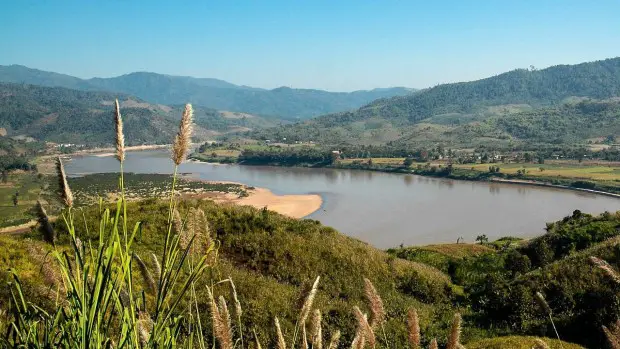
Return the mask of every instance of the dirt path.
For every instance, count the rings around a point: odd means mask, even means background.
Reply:
[[[0,234],[11,234],[22,233],[30,231],[32,227],[36,225],[38,221],[34,220],[30,221],[19,225],[1,228],[0,229]]]

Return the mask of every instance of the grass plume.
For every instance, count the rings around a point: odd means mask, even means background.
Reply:
[[[368,278],[364,278],[364,289],[365,295],[371,310],[371,314],[369,322],[373,329],[377,329],[384,321],[386,315],[382,299],[372,283]]]
[[[615,349],[620,349],[620,321],[619,319],[609,327],[605,326],[602,326],[602,328],[610,348]]]
[[[37,204],[36,204],[38,220],[43,236],[44,240],[50,244],[54,244],[56,239],[56,235],[54,229],[50,223],[49,218],[45,209],[41,201],[37,200]]]
[[[369,323],[366,314],[364,314],[358,306],[354,306],[353,310],[356,319],[359,332],[362,336],[367,344],[373,349],[376,345],[376,337],[373,329]]]
[[[74,199],[73,200],[73,195],[69,186],[67,179],[66,174],[62,160],[60,157],[57,157],[56,164],[57,173],[59,181],[59,185],[61,192],[61,196],[64,202],[67,207],[72,207]]]
[[[147,266],[137,253],[133,255],[133,256],[136,261],[138,264],[138,268],[141,275],[147,288],[151,293],[155,294],[157,289],[157,286],[155,281]]]
[[[620,284],[620,274],[606,261],[602,259],[592,256],[590,258],[591,263],[601,270],[612,280],[616,283]]]
[[[459,349],[460,345],[461,325],[462,320],[461,316],[457,312],[454,316],[448,341],[446,349]]]
[[[305,300],[301,309],[299,319],[299,323],[301,326],[305,325],[309,314],[312,308],[313,303],[318,289],[318,285],[320,280],[320,276],[317,276]]]
[[[534,345],[532,349],[550,349],[550,348],[543,340],[539,339],[535,339],[535,341]]]
[[[419,321],[417,310],[414,307],[408,310],[407,318],[408,336],[409,344],[412,349],[420,349],[421,339]]]
[[[332,335],[328,349],[337,349],[340,341],[341,333],[339,330],[336,330]]]
[[[212,292],[208,287],[207,290],[211,311],[211,315],[213,324],[213,328],[215,336],[219,342],[222,349],[233,349],[233,342],[232,333],[230,329],[229,322],[223,317],[228,314],[228,310],[226,309],[224,315],[221,311],[213,296]],[[225,301],[223,301],[223,305],[225,306]]]
[[[319,309],[315,309],[312,316],[311,321],[310,331],[312,347],[314,349],[322,349],[323,338],[322,331],[322,323],[321,325],[322,319],[321,312]]]
[[[540,306],[545,312],[548,317],[556,335],[557,339],[560,340],[560,337],[552,317],[552,310],[542,293],[538,292],[536,292],[535,297],[536,301],[538,302]],[[560,347],[562,348],[562,346],[560,343]]]
[[[279,320],[276,316],[274,319],[277,338],[277,349],[286,349],[286,343],[280,324]]]
[[[158,280],[161,276],[161,266],[157,257],[154,253],[151,253],[151,259],[152,257],[154,267],[155,275],[157,278]]]
[[[189,149],[193,127],[193,109],[191,104],[186,104],[181,120],[178,133],[175,137],[173,144],[172,151],[172,160],[177,166],[181,164],[185,159]]]
[[[545,312],[546,314],[550,315],[552,314],[552,310],[544,297],[541,292],[536,292],[535,297],[540,306]]]
[[[117,98],[115,101],[115,120],[116,142],[116,157],[118,161],[122,163],[125,159],[125,142],[123,130],[123,123],[118,100]]]
[[[150,338],[153,326],[153,322],[151,318],[148,313],[144,312],[139,312],[138,319],[137,323],[139,336],[140,338],[140,342],[142,346],[146,346]]]
[[[438,349],[438,343],[436,339],[434,338],[431,342],[429,348],[430,349]]]

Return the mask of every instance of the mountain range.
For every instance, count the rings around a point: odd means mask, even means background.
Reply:
[[[281,87],[270,90],[237,85],[218,79],[165,75],[147,72],[136,72],[112,78],[100,78],[82,79],[68,75],[34,69],[19,65],[0,66],[0,82],[19,83],[55,87],[61,87],[85,91],[98,91],[119,92],[132,95],[152,103],[167,104],[176,104],[191,103],[213,109],[254,114],[289,120],[303,119],[324,114],[354,109],[377,99],[411,94],[415,89],[400,87],[375,89],[367,91],[341,92],[333,92],[311,89],[296,89]]]
[[[0,126],[8,136],[28,136],[36,140],[91,145],[110,145],[114,139],[113,114],[115,97],[119,99],[125,127],[125,136],[129,145],[151,144],[156,143],[163,144],[170,143],[177,130],[183,106],[175,105],[152,104],[133,96],[111,92],[85,91],[55,87],[7,83],[0,83]],[[232,132],[248,131],[255,127],[269,127],[277,124],[271,120],[244,113],[223,112],[195,105],[194,109],[195,121],[195,140],[212,139],[219,135]]]
[[[620,96],[620,57],[604,60],[573,65],[560,65],[541,70],[519,69],[477,81],[446,84],[422,90],[410,95],[377,100],[354,111],[334,113],[302,122],[254,132],[251,137],[269,139],[283,139],[298,141],[312,141],[330,144],[348,143],[367,144],[381,144],[392,142],[411,144],[443,144],[447,146],[469,146],[473,144],[496,143],[508,144],[512,142],[529,141],[532,133],[518,131],[515,123],[522,128],[543,125],[550,130],[556,122],[570,120],[580,122],[568,123],[569,130],[577,132],[580,141],[585,141],[589,137],[603,137],[620,129],[620,114],[616,98]],[[600,114],[604,108],[605,122],[586,133],[582,125],[588,126],[588,117]],[[506,122],[497,122],[498,119],[513,120],[513,127],[501,128]],[[547,140],[568,139],[564,136],[555,134],[555,138]],[[573,107],[576,103],[585,103],[590,105]],[[471,129],[480,131],[472,134]]]

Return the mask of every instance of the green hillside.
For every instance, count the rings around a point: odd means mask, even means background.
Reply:
[[[130,145],[161,143],[170,143],[178,127],[182,106],[170,106],[147,103],[135,97],[116,93],[84,91],[28,85],[0,83],[0,127],[5,128],[9,136],[27,136],[42,141],[90,145],[109,145],[114,138],[113,129],[109,127],[113,119],[113,102],[115,98],[119,99],[125,123],[125,132]],[[250,115],[231,116],[211,109],[195,107],[196,131],[195,140],[211,139],[220,134],[250,130],[256,127],[264,127],[276,125],[274,121]]]
[[[346,343],[353,338],[355,321],[351,314],[351,306],[365,303],[363,277],[370,278],[382,297],[388,316],[385,331],[393,347],[405,347],[407,333],[404,326],[407,308],[415,307],[420,315],[423,344],[436,336],[440,343],[445,343],[452,314],[459,310],[464,317],[462,342],[469,348],[501,348],[501,343],[525,346],[534,339],[524,337],[493,338],[502,335],[555,336],[546,316],[534,299],[534,292],[542,291],[553,310],[553,318],[562,339],[590,347],[600,347],[604,342],[600,326],[611,323],[620,313],[614,302],[617,292],[603,273],[595,272],[586,259],[591,255],[602,257],[616,266],[620,261],[614,252],[618,237],[620,214],[609,214],[597,217],[576,213],[550,226],[549,233],[540,239],[559,242],[548,246],[552,249],[573,244],[573,249],[565,250],[569,258],[551,254],[546,264],[540,267],[537,260],[527,257],[530,249],[539,251],[538,239],[529,244],[507,239],[484,246],[459,244],[404,248],[383,252],[314,221],[290,219],[274,213],[248,207],[224,206],[205,201],[190,200],[180,203],[179,210],[182,217],[192,208],[198,207],[205,211],[212,238],[218,239],[219,259],[201,283],[211,285],[230,277],[235,281],[243,312],[243,328],[255,330],[263,343],[272,343],[274,336],[272,321],[278,315],[287,336],[292,334],[300,295],[311,280],[320,275],[321,281],[315,305],[325,314],[324,333],[341,330]],[[0,236],[0,260],[20,273],[28,297],[36,297],[49,307],[53,302],[49,289],[41,285],[42,271],[36,267],[42,252],[48,249],[37,230],[24,235]],[[152,199],[128,205],[129,227],[139,220],[144,224],[137,238],[135,249],[150,269],[154,268],[149,253],[161,254],[166,216],[167,204]],[[78,234],[83,241],[95,240],[100,213],[98,208],[85,208]],[[197,288],[198,309],[204,309],[203,323],[209,325],[208,302],[204,289]],[[67,246],[68,238],[61,223],[56,223],[59,247]],[[229,287],[225,284],[215,285],[216,295],[222,295],[232,302]],[[0,309],[7,306],[6,288],[1,288]],[[579,348],[564,342],[564,348]],[[559,346],[556,341],[547,341],[553,347]],[[596,235],[600,229],[609,233]],[[555,234],[565,238],[556,241]],[[578,242],[586,238],[587,244]]]
[[[355,111],[327,115],[298,124],[281,126],[273,129],[257,131],[252,134],[255,138],[301,141],[312,141],[329,144],[348,143],[378,144],[398,141],[409,144],[426,144],[467,145],[472,132],[476,133],[472,143],[489,141],[504,145],[510,141],[543,141],[549,143],[575,141],[583,142],[587,137],[607,136],[617,129],[617,103],[613,98],[620,95],[620,57],[601,61],[572,65],[556,66],[541,70],[517,70],[477,81],[441,85],[406,96],[375,101]],[[581,131],[584,121],[593,116],[598,120],[602,114],[606,114],[605,126],[611,123],[612,130],[591,127]],[[556,124],[562,129],[554,134],[532,133],[540,126],[550,131]],[[609,104],[588,102],[587,98],[601,101]],[[563,135],[561,131],[569,131],[568,135]]]
[[[357,108],[377,99],[410,94],[414,90],[401,87],[376,89],[367,91],[355,91],[350,93],[282,87],[271,90],[236,85],[217,79],[196,78],[143,72],[137,72],[111,78],[80,79],[71,76],[38,70],[16,65],[0,66],[0,82],[20,83],[94,91],[110,91],[130,94],[153,103],[170,104],[190,103],[215,109],[271,116],[275,118],[288,120],[311,117],[329,113],[345,111]]]

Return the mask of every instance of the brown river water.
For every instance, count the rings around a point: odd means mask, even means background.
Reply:
[[[479,234],[486,234],[491,240],[504,236],[532,237],[544,233],[545,223],[561,219],[577,209],[587,213],[598,213],[620,210],[620,199],[577,191],[521,185],[462,181],[439,179],[411,175],[352,170],[293,168],[257,166],[221,165],[191,162],[181,165],[180,172],[191,173],[205,180],[239,182],[251,186],[267,188],[277,194],[319,194],[323,199],[323,206],[306,218],[315,219],[348,235],[360,239],[380,248],[394,247],[401,244],[408,245],[454,242],[460,237],[472,243]],[[173,169],[167,150],[129,152],[124,166],[126,172],[145,173],[171,173]],[[69,175],[118,171],[118,163],[114,157],[80,156],[65,164]]]

